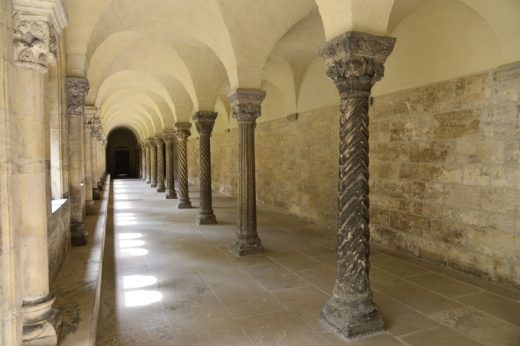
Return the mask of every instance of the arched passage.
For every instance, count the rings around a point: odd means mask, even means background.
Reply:
[[[120,178],[139,177],[140,160],[139,159],[140,151],[137,139],[131,130],[124,128],[116,128],[108,134],[107,153],[107,169],[113,178]]]

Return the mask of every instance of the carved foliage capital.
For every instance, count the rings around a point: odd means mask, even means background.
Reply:
[[[370,92],[373,85],[383,77],[384,73],[384,63],[392,51],[395,43],[395,38],[382,36],[376,36],[360,32],[350,31],[328,42],[319,49],[319,54],[325,62],[327,70],[327,76],[334,81],[340,93],[343,94],[354,91],[359,91]]]
[[[67,113],[71,116],[78,116],[83,114],[84,110],[84,102],[85,96],[89,89],[89,85],[88,80],[79,78],[67,78],[66,84],[67,86]]]
[[[199,134],[211,134],[211,133],[213,129],[216,118],[218,114],[217,112],[199,111],[200,112],[196,112],[193,116],[193,120],[195,121],[196,128]]]
[[[176,137],[175,130],[171,129],[165,129],[163,132],[163,137],[166,143],[170,143],[171,141],[175,140]]]
[[[247,121],[251,122],[257,120],[255,119],[261,116],[261,104],[265,97],[265,91],[254,89],[238,89],[232,93],[228,97],[228,99],[231,104],[232,108],[232,116],[239,121]]]
[[[15,29],[13,35],[14,58],[16,62],[30,66],[41,67],[46,68],[49,62],[55,61],[56,37],[51,31],[49,23],[41,20],[34,20],[20,19],[18,15],[15,19]]]
[[[187,122],[178,122],[174,124],[175,132],[175,133],[178,140],[186,140],[191,134],[190,128],[192,127],[191,123]]]
[[[161,138],[156,135],[157,136],[153,139],[153,143],[158,147],[162,146],[164,142],[162,138]]]

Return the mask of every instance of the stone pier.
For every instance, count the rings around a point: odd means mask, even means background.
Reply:
[[[179,122],[174,125],[175,129],[175,133],[177,138],[178,148],[178,168],[179,190],[178,197],[179,201],[178,208],[183,209],[192,208],[191,202],[189,198],[188,181],[188,170],[187,147],[187,142],[188,138],[191,134],[190,129],[192,124],[188,122]]]
[[[86,214],[91,215],[95,214],[96,211],[94,205],[93,179],[92,160],[93,155],[92,152],[92,139],[93,117],[97,114],[97,109],[92,106],[85,106],[85,134],[84,139],[85,163],[85,192]]]
[[[261,104],[265,96],[265,92],[261,90],[251,89],[238,89],[228,96],[232,109],[233,118],[237,119],[238,124],[239,146],[239,170],[238,193],[238,230],[235,241],[232,246],[232,250],[236,256],[240,256],[261,253],[265,250],[257,233],[256,206],[255,163],[255,140],[254,136],[256,119],[261,115]]]
[[[211,135],[217,115],[217,112],[207,112],[199,111],[194,114],[193,119],[195,122],[197,130],[199,134],[200,148],[200,206],[196,221],[200,225],[216,224],[217,222],[212,206],[211,164]]]
[[[336,283],[332,296],[323,309],[323,318],[346,338],[350,338],[384,330],[384,321],[378,308],[373,301],[369,278],[370,263],[369,258],[369,173],[368,168],[369,160],[368,131],[369,119],[368,115],[370,94],[372,86],[383,77],[385,60],[392,51],[395,42],[395,38],[375,36],[359,32],[348,32],[327,43],[320,49],[319,54],[325,62],[327,69],[327,75],[335,84],[339,92],[341,103],[339,159],[339,214],[337,234],[337,260]]]

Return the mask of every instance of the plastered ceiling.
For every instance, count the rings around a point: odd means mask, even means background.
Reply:
[[[316,53],[318,47],[326,41],[348,30],[356,30],[397,37],[396,48],[388,61],[386,78],[373,90],[377,94],[390,92],[485,69],[520,60],[520,0],[203,0],[66,0],[69,22],[64,34],[68,76],[87,78],[91,84],[86,104],[97,106],[107,132],[116,127],[128,127],[141,139],[160,133],[178,121],[190,121],[193,111],[219,111],[215,132],[235,126],[229,118],[229,106],[225,96],[234,88],[260,88],[267,91],[262,121],[336,103],[338,98],[332,83],[327,80]]]

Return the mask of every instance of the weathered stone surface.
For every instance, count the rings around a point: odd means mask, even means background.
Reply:
[[[191,123],[185,122],[177,122],[174,126],[175,130],[175,134],[177,138],[178,148],[178,168],[179,190],[178,197],[179,201],[178,208],[183,209],[192,208],[191,202],[189,198],[188,183],[188,157],[187,142],[188,138],[191,134],[190,127],[191,129]]]
[[[156,153],[157,161],[157,192],[165,192],[166,190],[164,177],[164,143],[163,139],[159,138],[155,138],[154,142],[156,146],[157,154]]]
[[[175,189],[174,163],[174,152],[175,134],[175,130],[171,129],[164,129],[164,138],[166,149],[166,199],[177,199],[177,195]]]

